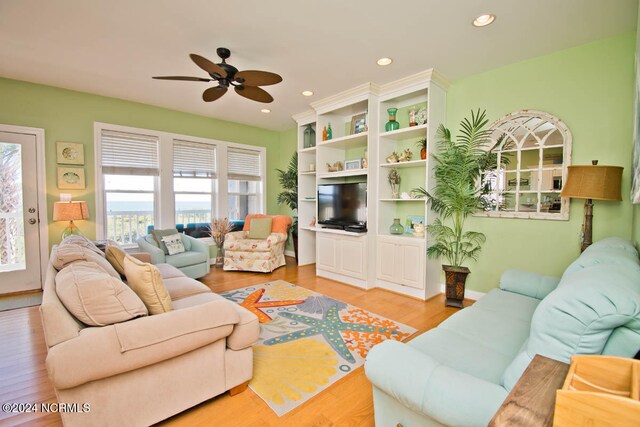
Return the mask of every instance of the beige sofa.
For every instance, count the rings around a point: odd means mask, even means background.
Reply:
[[[53,264],[58,249],[54,246],[44,288],[43,302],[40,308],[48,352],[46,366],[60,403],[71,404],[89,404],[90,412],[61,412],[64,426],[92,426],[105,425],[146,426],[164,419],[233,388],[237,391],[243,390],[252,375],[253,352],[252,345],[258,340],[259,326],[256,315],[212,292],[207,286],[186,276],[176,268],[167,264],[157,265],[172,300],[173,310],[167,313],[142,317],[108,326],[92,327],[85,325],[72,316],[59,299],[55,288],[57,271]]]

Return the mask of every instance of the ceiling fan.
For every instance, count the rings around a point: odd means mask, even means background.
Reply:
[[[273,97],[267,92],[258,86],[273,85],[282,81],[282,77],[277,74],[264,71],[252,70],[240,71],[235,67],[226,63],[226,59],[229,58],[231,53],[229,49],[221,47],[217,49],[217,55],[222,59],[222,63],[216,64],[201,56],[196,54],[190,54],[190,58],[195,62],[195,64],[208,73],[211,78],[206,78],[182,76],[164,76],[152,77],[155,79],[167,80],[196,81],[208,82],[215,81],[218,85],[205,90],[202,97],[205,102],[211,102],[216,100],[223,96],[227,91],[229,86],[233,86],[236,93],[244,97],[258,102],[269,103],[273,101]]]

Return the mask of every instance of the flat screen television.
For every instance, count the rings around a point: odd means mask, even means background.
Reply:
[[[362,227],[366,228],[367,206],[367,185],[364,181],[363,183],[324,184],[318,186],[318,224],[336,228],[343,228],[351,226]]]

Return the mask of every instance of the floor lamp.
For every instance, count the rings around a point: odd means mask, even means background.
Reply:
[[[583,236],[581,246],[581,252],[585,250],[592,242],[593,200],[621,201],[621,178],[624,167],[597,165],[598,161],[594,160],[591,165],[572,166],[568,166],[568,171],[567,178],[560,195],[563,197],[586,199],[584,211],[584,219],[582,232]]]
[[[81,235],[80,231],[73,221],[76,220],[86,220],[90,219],[88,208],[85,201],[60,201],[54,203],[53,212],[53,221],[69,221],[68,225],[64,230],[62,234],[62,240],[71,235]]]

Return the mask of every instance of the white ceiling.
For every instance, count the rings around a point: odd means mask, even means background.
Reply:
[[[40,83],[134,101],[281,131],[294,126],[291,115],[308,109],[309,103],[365,82],[385,83],[433,67],[452,80],[529,58],[633,30],[636,26],[637,0],[457,0],[453,1],[433,0],[394,1],[390,0],[248,0],[230,3],[208,0],[0,0],[0,76]],[[285,81],[277,85],[264,87],[276,98],[272,105],[260,104],[241,97],[231,91],[214,103],[204,103],[200,96],[210,83],[151,80],[156,75],[181,75],[207,77],[187,56],[196,53],[218,62],[215,49],[222,46],[231,49],[232,55],[228,62],[240,69],[257,69],[279,73]],[[498,15],[494,24],[482,29],[472,27],[471,22],[476,15],[488,12]],[[390,66],[380,67],[374,62],[383,55],[395,59]],[[308,98],[299,94],[307,88],[316,94]],[[259,112],[265,105],[273,111],[269,115]]]

